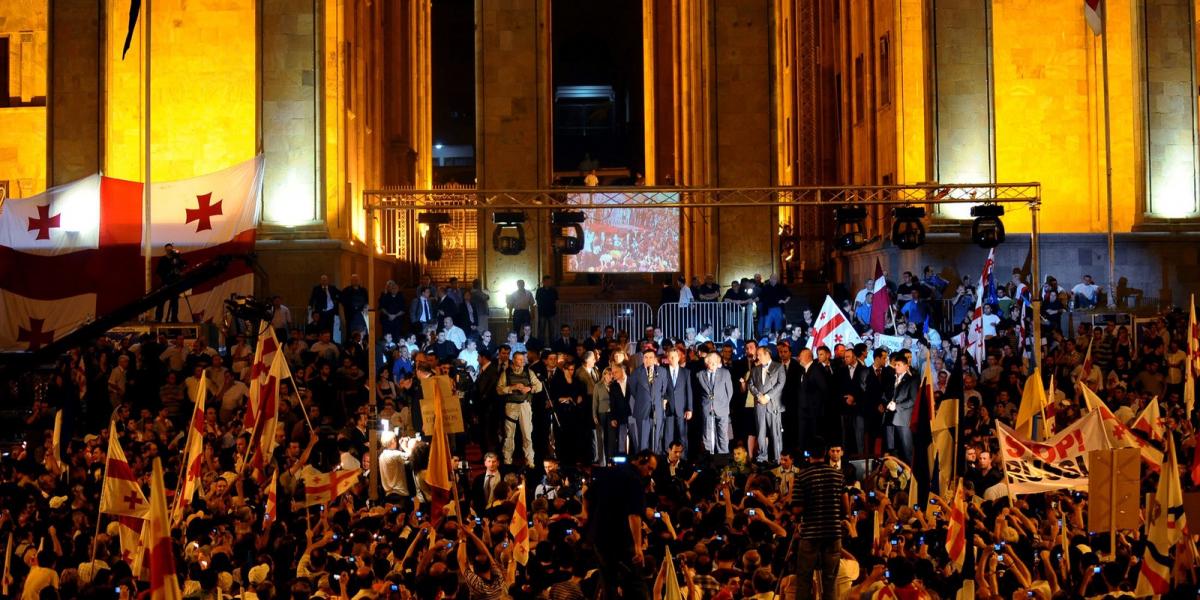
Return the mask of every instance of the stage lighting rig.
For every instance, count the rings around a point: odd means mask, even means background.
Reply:
[[[583,250],[584,242],[584,235],[581,224],[586,220],[586,215],[580,211],[572,211],[560,210],[551,212],[552,247],[555,253],[562,255],[577,255]],[[563,233],[568,232],[574,235]]]
[[[916,249],[924,243],[926,234],[922,220],[927,215],[924,207],[903,206],[895,208],[893,212],[892,242],[899,248],[905,250]]]
[[[982,248],[987,249],[994,248],[1005,241],[1005,228],[1000,218],[1006,213],[1003,205],[993,204],[984,204],[971,207],[971,216],[975,218],[972,224],[971,233],[971,240]]]
[[[526,220],[525,213],[518,211],[501,211],[493,213],[493,222],[496,226],[493,231],[492,240],[493,249],[503,255],[516,256],[526,249],[526,241],[523,225]]]
[[[860,249],[868,243],[865,228],[865,222],[867,215],[866,209],[861,206],[846,205],[835,209],[836,233],[834,244],[838,250],[849,251]]]
[[[422,212],[417,217],[417,223],[429,226],[424,241],[424,255],[428,261],[435,262],[441,259],[443,252],[441,230],[440,226],[451,222],[450,214],[445,212]]]

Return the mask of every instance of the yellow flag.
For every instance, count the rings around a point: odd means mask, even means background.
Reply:
[[[1045,391],[1042,387],[1040,370],[1036,367],[1025,383],[1015,428],[1019,435],[1026,439],[1033,439],[1033,418],[1041,413],[1046,403]]]

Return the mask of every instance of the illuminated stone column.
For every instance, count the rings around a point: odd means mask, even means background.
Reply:
[[[933,56],[935,79],[936,179],[946,183],[983,183],[993,181],[995,168],[993,130],[992,63],[990,37],[990,0],[939,0],[933,3]],[[937,215],[944,218],[962,219],[970,217],[967,205],[950,205],[939,209]]]
[[[69,182],[100,172],[101,142],[100,138],[102,85],[101,60],[101,4],[93,2],[72,2],[58,0],[49,2],[49,56],[48,131],[49,187]]]
[[[552,169],[551,137],[552,115],[550,36],[550,0],[476,0],[476,53],[477,169],[478,187],[483,190],[538,189],[550,184]],[[479,242],[486,258],[482,270],[485,288],[502,293],[492,295],[493,304],[503,305],[505,294],[513,289],[515,280],[524,279],[531,290],[536,286],[542,273],[552,272],[549,249],[542,246],[548,220],[547,212],[527,212],[525,251],[515,256],[504,256],[490,249],[493,228],[490,210],[481,215]]]
[[[320,87],[318,24],[320,17],[311,0],[262,0],[262,67],[261,80],[262,148],[265,158],[262,219],[265,229],[283,228],[277,234],[285,236],[292,234],[296,228],[304,230],[319,227],[324,220],[318,201],[320,196],[318,126],[321,121],[318,114]]]
[[[1147,220],[1187,218],[1197,216],[1196,93],[1194,61],[1193,12],[1191,0],[1146,0],[1144,4],[1144,55],[1146,163],[1146,216]]]
[[[770,44],[772,4],[771,0],[722,0],[713,4],[712,20],[714,33],[709,52],[712,59],[714,88],[713,123],[713,185],[720,187],[766,187],[773,183],[771,87],[773,80]],[[714,242],[717,248],[718,276],[722,283],[760,273],[765,277],[775,270],[777,252],[776,217],[774,207],[723,207],[718,209]]]

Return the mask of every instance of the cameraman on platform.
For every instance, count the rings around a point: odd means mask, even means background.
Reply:
[[[168,285],[178,281],[187,264],[179,252],[175,250],[173,244],[169,243],[164,246],[165,253],[156,266],[156,273],[160,280],[160,286]],[[168,308],[165,322],[179,322],[178,314],[179,294],[173,294],[164,303],[156,308],[155,321],[164,322],[163,315],[164,305]]]

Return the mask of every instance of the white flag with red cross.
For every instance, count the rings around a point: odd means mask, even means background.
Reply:
[[[280,349],[279,343],[270,324],[264,321],[261,325],[261,330],[257,339],[255,352],[251,368],[251,375],[249,391],[249,399],[243,417],[244,430],[249,433],[253,431],[257,422],[262,387],[267,384],[275,355]]]
[[[149,511],[149,505],[138,481],[127,460],[116,434],[116,427],[110,426],[110,435],[100,502],[100,512],[107,514],[146,519]]]
[[[361,469],[354,469],[350,470],[336,470],[329,473],[322,473],[318,472],[305,478],[305,507],[328,504],[351,489],[358,481],[361,474]]]
[[[195,408],[190,422],[185,449],[182,475],[183,483],[181,494],[175,499],[175,503],[171,516],[171,525],[179,523],[183,517],[195,493],[200,491],[203,457],[205,418],[205,398],[209,387],[207,377],[197,386],[193,400]]]
[[[861,339],[848,318],[837,306],[836,302],[828,294],[814,323],[813,329],[808,341],[807,347],[814,350],[820,346],[824,346],[832,349],[839,344],[850,346],[860,343]]]
[[[244,254],[253,250],[264,162],[260,157],[212,174],[175,182],[153,183],[150,227],[143,228],[143,184],[94,175],[29,198],[8,199],[0,216],[0,291],[29,301],[52,302],[70,305],[60,309],[73,315],[102,316],[143,296],[145,272],[144,243],[151,245],[153,261],[163,254],[165,243],[173,243],[191,267],[221,254]],[[232,293],[246,294],[252,292],[252,275],[248,265],[235,261],[224,273],[193,288],[188,297],[191,309],[180,314],[182,321],[220,321],[224,300]],[[38,337],[22,340],[0,327],[0,351],[35,350]],[[6,321],[29,325],[34,318],[46,319],[32,312],[5,315]],[[75,322],[55,330],[55,340],[83,323]],[[14,313],[20,309],[5,305],[5,312]],[[25,302],[23,309],[37,308]]]
[[[978,369],[982,369],[986,355],[985,345],[986,341],[983,308],[988,285],[993,275],[995,252],[994,248],[989,251],[977,286],[976,305],[972,314],[972,319],[967,330],[966,343],[966,349],[968,353],[974,360]]]
[[[36,300],[0,288],[0,351],[13,351],[36,350],[60,338],[95,318],[97,294],[91,293],[55,300]]]

